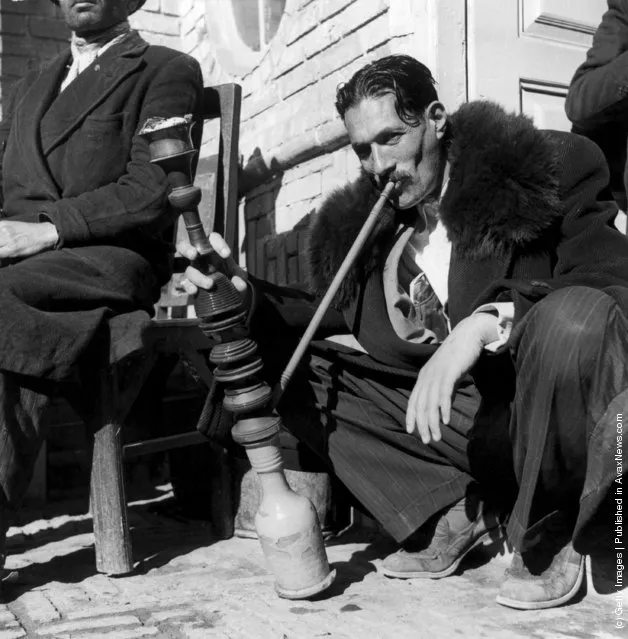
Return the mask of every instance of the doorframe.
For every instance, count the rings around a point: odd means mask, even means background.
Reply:
[[[429,67],[436,80],[439,97],[449,111],[453,111],[459,106],[468,100],[467,5],[467,0],[390,0],[389,11],[391,31],[391,49],[393,53],[406,53],[418,59]]]

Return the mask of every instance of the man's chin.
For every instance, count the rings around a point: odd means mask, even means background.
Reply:
[[[400,198],[399,196],[393,203],[396,208],[402,210],[406,210],[417,206],[421,201],[421,197],[404,197],[402,194]]]

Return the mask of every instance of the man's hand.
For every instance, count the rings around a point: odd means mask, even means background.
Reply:
[[[210,233],[209,240],[212,247],[223,260],[221,271],[231,277],[231,282],[244,298],[248,290],[246,273],[233,259],[230,248],[219,233]],[[189,295],[195,295],[199,288],[210,290],[215,285],[211,274],[205,275],[192,265],[187,267],[184,278],[180,284]],[[192,262],[199,256],[198,251],[186,240],[177,243],[177,249],[180,254]]]
[[[477,361],[485,345],[497,339],[497,330],[498,318],[488,313],[480,312],[463,319],[444,341],[421,370],[409,400],[406,416],[406,429],[410,434],[416,430],[425,444],[432,440],[437,441],[441,440],[440,419],[445,424],[449,424],[452,398],[455,385],[460,379]]]
[[[0,220],[0,259],[11,258],[19,258],[31,256],[53,248],[57,242],[59,237],[55,225],[49,222],[36,223],[8,220]]]

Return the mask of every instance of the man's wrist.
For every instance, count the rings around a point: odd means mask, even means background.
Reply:
[[[480,332],[480,338],[483,346],[484,346],[495,341],[499,338],[498,330],[499,318],[495,313],[481,311],[473,314],[472,317],[476,318],[475,320],[478,324]]]
[[[59,240],[59,234],[57,229],[55,225],[51,222],[40,222],[40,227],[42,231],[43,242],[47,248],[54,248],[57,244]]]

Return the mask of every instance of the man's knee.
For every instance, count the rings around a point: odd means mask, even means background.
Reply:
[[[573,364],[573,356],[578,355],[581,360],[595,357],[603,340],[609,317],[615,310],[616,302],[604,292],[586,287],[568,287],[554,292],[536,304],[524,321],[520,349],[533,350],[542,365],[550,365],[554,370],[559,369],[562,361],[567,366]]]
[[[579,287],[575,286],[561,289],[554,292],[538,303],[530,312],[535,315],[535,325],[544,332],[558,331],[561,335],[561,339],[579,343],[583,339],[600,337],[603,333],[606,324],[606,320],[616,304],[612,298],[602,291],[586,287]]]

